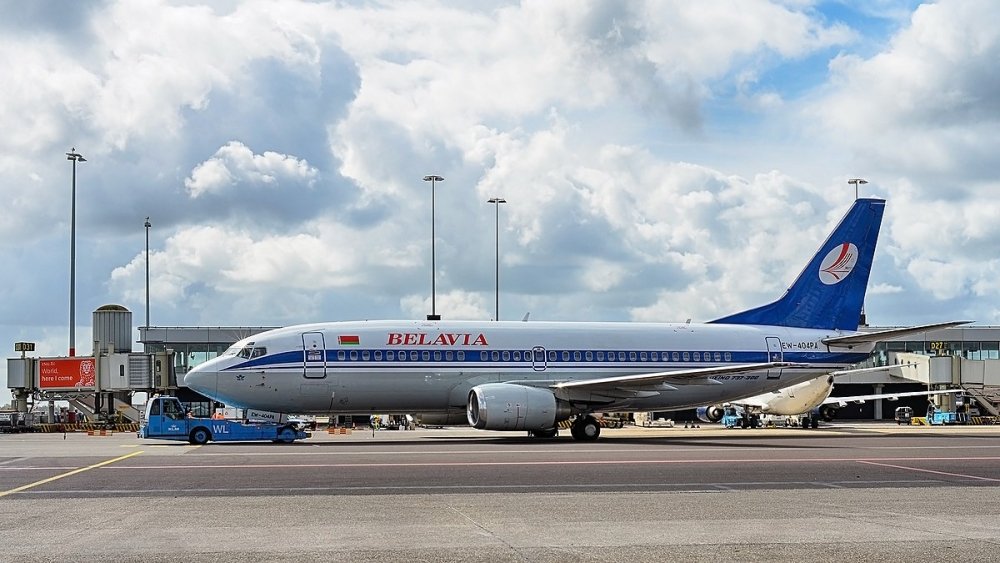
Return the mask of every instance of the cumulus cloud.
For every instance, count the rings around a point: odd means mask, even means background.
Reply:
[[[254,185],[277,186],[283,183],[303,184],[311,187],[318,175],[318,170],[304,161],[291,156],[269,151],[257,155],[241,142],[231,141],[221,148],[209,159],[196,166],[190,176],[183,182],[190,196],[196,198],[207,193],[220,194],[238,184],[244,183]]]
[[[62,293],[69,229],[69,172],[63,154],[73,145],[90,159],[80,171],[79,240],[82,303],[123,301],[138,310],[144,294],[141,218],[152,214],[151,271],[154,319],[165,324],[268,324],[320,319],[422,317],[429,312],[431,204],[425,173],[445,176],[435,193],[439,308],[446,318],[490,318],[493,314],[494,210],[484,200],[499,195],[510,202],[500,210],[501,310],[571,320],[705,320],[778,297],[848,205],[847,173],[869,178],[865,193],[890,197],[868,314],[900,323],[948,307],[977,308],[993,316],[1000,249],[997,118],[997,6],[986,0],[944,0],[912,9],[881,3],[875,27],[864,9],[834,10],[824,3],[751,1],[701,3],[534,1],[491,3],[488,8],[454,3],[316,3],[280,0],[229,4],[108,2],[75,9],[73,18],[55,21],[24,11],[0,22],[0,124],[0,193],[9,208],[0,218],[0,254],[24,278],[0,288],[5,319],[42,318],[45,327],[63,322],[63,305],[27,308],[32,287]]]

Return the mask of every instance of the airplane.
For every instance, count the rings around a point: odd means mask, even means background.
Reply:
[[[817,428],[820,419],[829,422],[835,418],[837,409],[852,403],[860,404],[870,400],[885,399],[893,401],[901,397],[922,396],[961,392],[959,389],[889,393],[835,397],[831,396],[833,389],[835,376],[863,372],[881,372],[898,370],[910,364],[900,364],[888,366],[841,371],[783,388],[777,391],[726,403],[700,407],[696,411],[696,415],[702,422],[715,423],[722,420],[726,407],[734,407],[741,418],[739,425],[743,427],[758,427],[762,415],[786,417],[786,426],[789,418],[804,428]]]
[[[558,322],[405,320],[331,322],[291,326],[261,333],[239,341],[217,357],[192,368],[182,380],[187,387],[230,406],[285,413],[365,415],[385,412],[420,413],[450,424],[465,422],[479,430],[526,431],[535,438],[555,438],[561,421],[571,420],[570,431],[576,440],[596,440],[602,428],[593,412],[668,411],[738,400],[803,382],[865,360],[884,333],[858,333],[859,319],[885,205],[884,199],[858,198],[783,296],[774,302],[705,323]],[[893,337],[961,323],[955,322],[892,330]]]

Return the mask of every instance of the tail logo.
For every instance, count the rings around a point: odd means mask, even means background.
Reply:
[[[831,250],[825,257],[821,263],[819,269],[819,278],[822,283],[826,285],[833,285],[842,281],[850,274],[857,262],[858,256],[858,248],[852,243],[845,242]]]

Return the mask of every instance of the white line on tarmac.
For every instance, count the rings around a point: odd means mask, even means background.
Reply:
[[[880,466],[934,474],[978,480],[996,482],[1000,482],[1000,479],[977,476],[973,475],[954,473],[926,469],[910,467],[864,460],[858,460],[859,462],[864,464]],[[982,459],[980,458],[969,458],[972,459]]]
[[[252,464],[198,465],[152,465],[107,467],[114,470],[182,469],[279,469],[352,468],[401,467],[469,467],[579,465],[661,465],[688,464],[741,464],[810,463],[885,462],[890,461],[919,462],[934,461],[999,461],[999,456],[979,457],[966,457],[883,458],[805,458],[733,459],[647,460],[613,460],[509,461],[455,462],[395,462],[280,464]]]

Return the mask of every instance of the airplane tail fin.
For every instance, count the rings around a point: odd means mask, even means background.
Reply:
[[[867,198],[858,199],[784,295],[775,302],[711,321],[715,323],[769,325],[825,329],[854,330],[858,328],[864,299],[885,204],[882,199]]]

